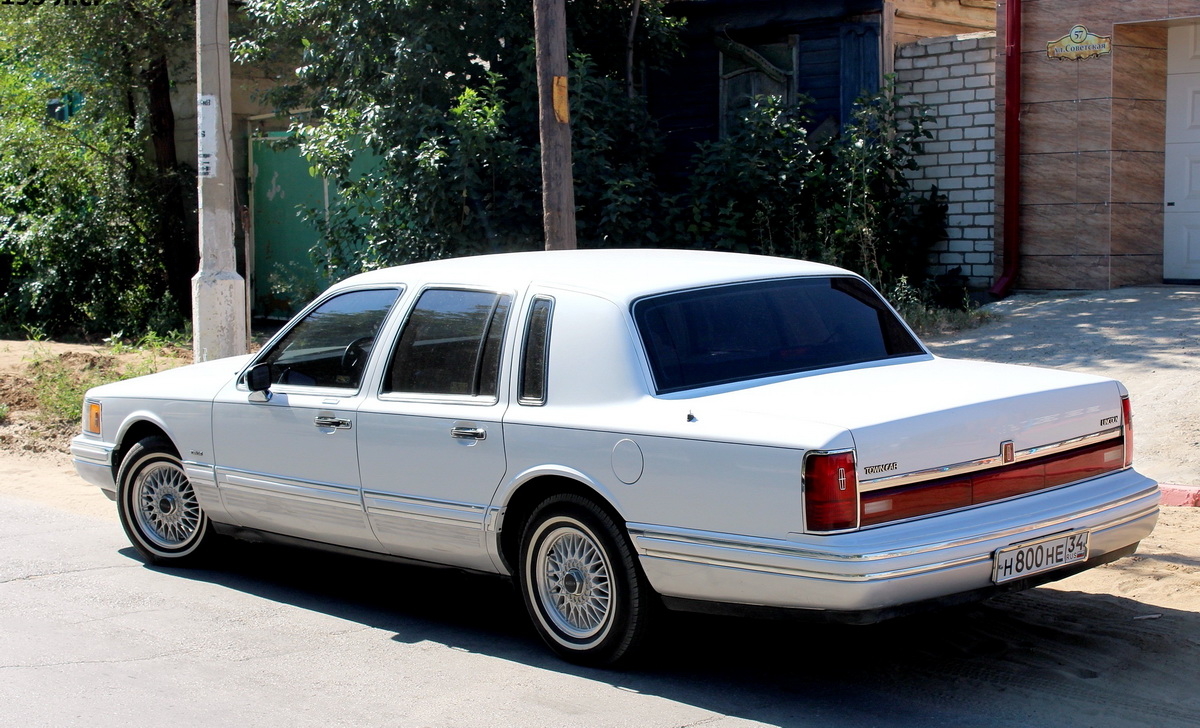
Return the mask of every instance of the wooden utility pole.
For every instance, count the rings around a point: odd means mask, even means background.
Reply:
[[[234,240],[234,185],[231,128],[230,71],[228,23],[228,0],[198,0],[196,8],[197,79],[197,132],[200,266],[192,281],[194,357],[197,362],[246,353],[248,346],[246,281],[237,273]]]
[[[541,157],[545,246],[547,250],[577,248],[567,81],[568,71],[566,43],[565,0],[534,0],[534,15],[537,77],[539,94]]]

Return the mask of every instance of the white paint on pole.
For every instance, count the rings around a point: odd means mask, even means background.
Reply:
[[[197,137],[198,151],[197,164],[198,176],[202,178],[213,178],[217,177],[218,153],[218,109],[216,96],[211,94],[197,94]]]

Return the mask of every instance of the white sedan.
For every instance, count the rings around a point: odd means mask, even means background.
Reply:
[[[935,358],[866,281],[846,270],[800,261],[697,251],[602,250],[522,253],[421,263],[360,274],[329,288],[255,355],[208,362],[95,388],[85,396],[83,430],[71,445],[77,472],[113,497],[131,543],[151,563],[180,565],[201,559],[220,533],[508,575],[517,582],[535,628],[555,653],[579,663],[610,664],[634,653],[664,606],[675,609],[777,613],[862,622],[1036,585],[1128,555],[1151,532],[1158,514],[1157,484],[1133,470],[1129,395],[1117,381],[1076,373]]]

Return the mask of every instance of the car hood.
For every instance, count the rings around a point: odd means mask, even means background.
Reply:
[[[249,362],[253,355],[240,355],[171,369],[153,374],[111,383],[89,390],[87,397],[102,398],[114,397],[211,401],[224,385],[241,372]]]
[[[1039,368],[930,357],[916,361],[814,374],[780,382],[711,395],[695,408],[713,415],[723,410],[742,420],[759,416],[777,423],[782,411],[793,422],[822,423],[851,433],[861,476],[867,467],[871,473],[906,473],[996,456],[1006,441],[1012,441],[1017,451],[1049,445],[1117,426],[1120,421],[1122,387],[1113,380],[1089,375]]]

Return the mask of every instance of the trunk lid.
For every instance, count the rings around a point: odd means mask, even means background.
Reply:
[[[1113,379],[1040,368],[936,358],[903,363],[826,372],[715,395],[710,403],[733,411],[778,415],[782,405],[787,407],[792,418],[837,426],[851,432],[857,455],[856,468],[860,482],[936,469],[1000,455],[1004,442],[1011,442],[1016,453],[1044,447],[1121,426],[1121,386]]]

